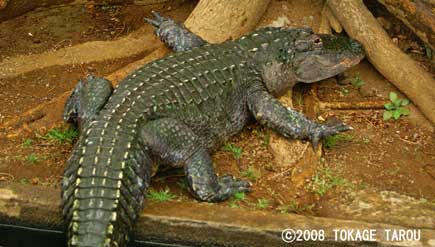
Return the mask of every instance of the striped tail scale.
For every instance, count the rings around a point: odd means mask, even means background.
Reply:
[[[104,122],[93,121],[82,134],[76,145],[68,162],[68,166],[65,170],[62,185],[62,191],[63,213],[69,247],[105,247],[126,246],[131,237],[132,230],[139,213],[143,206],[144,194],[149,185],[152,161],[145,147],[132,135],[124,135],[130,130],[111,131]],[[117,135],[112,134],[125,133]]]

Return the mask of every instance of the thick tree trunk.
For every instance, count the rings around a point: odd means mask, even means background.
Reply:
[[[252,30],[256,25],[266,10],[270,0],[242,0],[236,1],[206,0],[201,0],[186,21],[185,24],[190,30],[209,42],[214,43],[220,43],[229,39],[235,39]]]
[[[391,40],[387,34],[382,28],[374,17],[368,10],[361,0],[328,0],[328,4],[335,15],[349,35],[363,44],[368,58],[378,71],[413,101],[432,124],[435,125],[435,82],[431,75],[422,69],[419,65],[400,50]]]
[[[399,1],[395,0],[378,0],[378,2],[382,4],[386,7],[388,11],[399,19],[415,33],[420,39],[426,43],[433,49],[435,49],[435,2],[428,0],[403,0]]]

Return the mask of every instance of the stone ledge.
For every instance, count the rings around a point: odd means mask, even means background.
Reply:
[[[154,241],[199,246],[282,246],[286,244],[281,240],[281,231],[286,228],[299,229],[325,229],[325,240],[321,242],[300,242],[293,245],[306,246],[435,246],[435,229],[421,229],[421,241],[403,242],[386,242],[383,233],[385,229],[407,229],[406,227],[385,224],[317,217],[309,217],[293,214],[283,215],[260,211],[255,211],[240,209],[233,209],[213,204],[192,202],[175,202],[147,203],[136,227],[136,239],[140,241]],[[62,230],[62,221],[60,207],[60,190],[48,187],[14,184],[0,185],[0,223],[20,225],[57,230]],[[333,230],[337,228],[358,230],[369,229],[377,229],[377,242],[335,242]]]

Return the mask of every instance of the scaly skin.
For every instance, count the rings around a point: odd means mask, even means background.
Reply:
[[[322,137],[350,129],[345,125],[325,126],[314,123],[297,112],[282,106],[272,95],[280,95],[293,86],[296,81],[313,82],[335,75],[358,63],[363,57],[362,48],[351,39],[313,34],[309,29],[264,28],[234,41],[230,41],[217,45],[207,44],[170,20],[156,16],[155,25],[161,38],[178,50],[184,50],[144,66],[124,79],[111,95],[111,89],[106,80],[91,77],[79,84],[67,103],[64,118],[80,127],[81,135],[74,148],[65,171],[62,186],[63,211],[68,237],[68,246],[126,246],[131,237],[131,233],[144,201],[144,194],[150,183],[152,161],[157,160],[161,163],[174,167],[184,167],[188,187],[194,197],[200,200],[214,202],[225,200],[235,193],[250,190],[248,182],[234,179],[230,176],[218,177],[214,171],[210,154],[231,136],[240,131],[253,115],[261,124],[269,126],[288,138],[310,139],[315,147]]]

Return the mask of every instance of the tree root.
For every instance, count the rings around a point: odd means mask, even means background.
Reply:
[[[363,44],[367,57],[377,70],[406,95],[418,106],[421,111],[430,122],[435,126],[435,82],[431,75],[425,71],[413,60],[401,51],[392,41],[377,21],[365,6],[362,0],[328,0],[327,2],[335,16],[340,22],[348,34]]]
[[[366,109],[364,110],[371,109],[385,109],[383,105],[390,102],[386,100],[380,100],[378,101],[373,101],[353,102],[319,102],[319,108],[322,109],[328,109],[347,110],[351,110]]]

